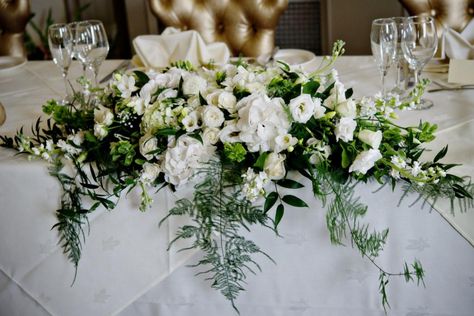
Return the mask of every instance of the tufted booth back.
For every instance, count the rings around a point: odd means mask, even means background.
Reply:
[[[30,17],[30,7],[29,0],[0,0],[0,56],[6,56],[4,55],[26,57],[26,51],[24,46],[23,37],[27,23]]]
[[[459,32],[463,30],[469,22],[474,16],[474,0],[400,0],[401,4],[406,8],[410,15],[418,15],[425,14],[434,17],[438,31],[439,36],[445,25]]]
[[[275,30],[280,16],[288,6],[288,0],[149,0],[152,11],[162,24],[179,28],[183,30],[192,29],[197,30],[207,43],[219,41],[226,42],[234,55],[240,54],[253,57],[273,52],[275,37]]]

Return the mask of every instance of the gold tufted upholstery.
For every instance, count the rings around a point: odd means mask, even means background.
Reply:
[[[275,31],[279,17],[287,7],[289,0],[149,0],[152,11],[162,24],[179,28],[183,30],[190,29],[197,30],[206,42],[222,41],[228,45],[234,55],[242,54],[246,56],[256,57],[264,54],[271,53],[274,47]]]
[[[406,8],[410,15],[420,15],[424,14],[434,17],[438,32],[439,36],[445,26],[460,32],[464,29],[471,19],[474,18],[474,0],[400,0],[401,4]]]
[[[0,0],[0,56],[7,56],[5,55],[13,56],[26,57],[26,51],[24,45],[23,37],[26,26],[30,17],[30,5],[29,0]]]

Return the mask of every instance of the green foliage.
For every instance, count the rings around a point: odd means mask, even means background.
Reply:
[[[237,162],[239,163],[245,160],[247,152],[247,151],[241,143],[224,143],[224,156],[230,160],[231,161]]]

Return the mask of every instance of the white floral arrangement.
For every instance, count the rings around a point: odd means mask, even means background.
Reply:
[[[401,185],[408,192],[416,192],[431,205],[440,197],[460,201],[461,210],[472,207],[472,186],[469,179],[453,175],[448,171],[456,165],[440,163],[448,148],[443,148],[432,161],[420,161],[424,143],[434,140],[435,125],[425,122],[413,127],[402,127],[392,122],[397,118],[396,110],[410,109],[419,100],[426,84],[425,80],[410,93],[410,100],[401,103],[396,97],[385,101],[379,97],[356,99],[340,80],[332,65],[343,50],[343,43],[336,42],[332,57],[326,57],[317,71],[310,74],[277,61],[263,66],[241,60],[221,66],[212,64],[196,67],[185,61],[175,63],[161,71],[116,73],[106,88],[94,91],[96,98],[87,99],[81,93],[68,105],[64,106],[51,99],[44,107],[44,112],[50,116],[45,126],[38,121],[29,137],[20,130],[13,138],[2,136],[3,145],[49,162],[51,175],[57,177],[63,189],[61,205],[57,212],[58,221],[56,225],[64,251],[77,269],[84,240],[84,230],[88,215],[100,206],[113,209],[122,193],[137,187],[142,190],[140,210],[146,211],[153,199],[149,189],[168,187],[175,191],[188,182],[196,184],[193,197],[178,200],[167,216],[190,216],[194,224],[181,227],[176,234],[176,239],[188,239],[192,248],[202,249],[203,257],[195,266],[205,266],[214,287],[233,303],[241,289],[247,273],[260,268],[252,256],[259,253],[271,258],[254,243],[241,236],[240,229],[259,224],[277,232],[286,206],[307,207],[307,203],[297,196],[297,191],[304,186],[290,175],[298,173],[310,180],[315,198],[322,200],[327,210],[327,225],[332,244],[341,244],[348,238],[356,249],[378,269],[383,307],[388,304],[385,288],[390,277],[403,276],[407,280],[423,281],[424,271],[420,263],[404,264],[399,274],[387,272],[376,261],[386,242],[388,230],[369,232],[369,226],[359,222],[367,209],[354,195],[353,188],[357,183],[375,180],[382,184]],[[88,209],[81,203],[85,196],[95,202]],[[277,187],[293,189],[296,194],[281,194]],[[64,163],[73,165],[73,174],[64,171]]]

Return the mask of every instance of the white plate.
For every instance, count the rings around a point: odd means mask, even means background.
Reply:
[[[309,51],[300,49],[280,49],[275,55],[275,60],[280,60],[292,66],[300,66],[304,71],[309,72],[314,71],[317,67],[315,54]]]
[[[27,60],[26,59],[22,57],[4,56],[0,56],[0,72],[14,69],[20,67],[25,64]]]

